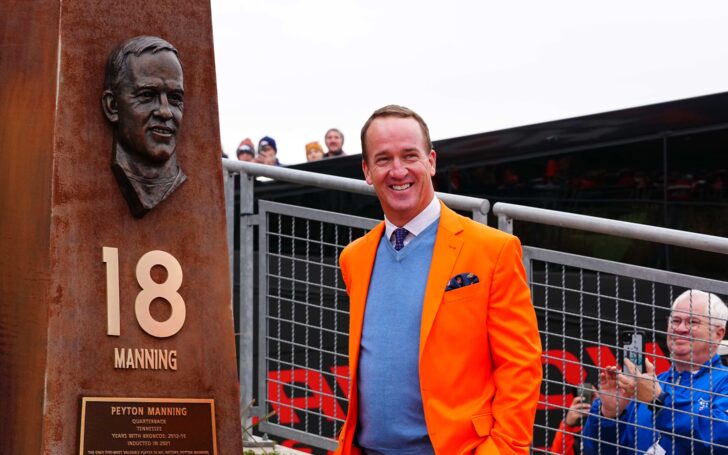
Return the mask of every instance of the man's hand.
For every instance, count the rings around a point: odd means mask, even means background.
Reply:
[[[591,403],[584,402],[584,397],[580,396],[576,396],[573,400],[571,405],[564,419],[566,425],[573,427],[581,424],[581,420],[588,414],[591,407]]]
[[[631,396],[623,394],[617,385],[617,378],[620,373],[616,366],[611,366],[606,368],[600,373],[599,382],[599,393],[601,400],[601,412],[603,416],[610,418],[616,418],[624,410],[631,400]]]
[[[637,368],[630,360],[625,358],[624,361],[627,372],[619,374],[617,378],[617,387],[622,390],[623,395],[633,397],[638,400],[645,403],[651,403],[658,398],[663,391],[656,377],[654,365],[645,357],[645,373],[641,373]]]

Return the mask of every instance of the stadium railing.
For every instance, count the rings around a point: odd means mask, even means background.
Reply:
[[[242,410],[255,398],[251,417],[259,418],[258,431],[332,451],[346,413],[348,385],[348,301],[338,267],[338,257],[344,246],[373,227],[379,220],[254,199],[254,186],[257,179],[270,179],[301,185],[374,196],[374,190],[362,180],[224,159],[231,269],[239,271],[236,309]],[[597,384],[600,367],[614,365],[625,350],[624,335],[636,333],[642,337],[640,347],[655,364],[659,373],[669,368],[669,355],[666,343],[666,325],[672,300],[688,288],[714,293],[725,300],[728,295],[728,282],[640,266],[589,256],[524,245],[523,254],[542,341],[544,374],[534,434],[533,452],[550,454],[552,441],[576,394],[581,383]],[[654,242],[718,254],[728,254],[728,239],[638,224],[497,202],[493,208],[500,229],[518,235],[518,226],[549,226],[581,232],[583,242],[603,242],[606,237]],[[487,224],[490,205],[487,200],[439,192],[437,196],[452,208],[471,213],[474,220]],[[694,453],[701,453],[699,434],[674,436],[694,442]],[[719,454],[728,449],[716,442],[709,450]],[[621,448],[615,441],[605,441],[613,447]],[[236,203],[235,175],[239,198]],[[575,433],[577,444],[584,442]]]

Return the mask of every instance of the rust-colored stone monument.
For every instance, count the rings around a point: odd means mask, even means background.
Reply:
[[[240,454],[242,449],[221,166],[210,6],[205,2],[182,1],[10,0],[0,4],[0,276],[0,454],[150,454],[199,453]],[[177,126],[163,121],[142,132],[158,143],[175,141],[172,179],[166,188],[132,202],[118,171],[112,170],[116,134],[113,103],[103,106],[105,65],[111,52],[124,41],[139,35],[160,37],[175,47],[183,72],[184,120]],[[182,86],[179,71],[174,82],[181,86],[146,95],[169,103]]]

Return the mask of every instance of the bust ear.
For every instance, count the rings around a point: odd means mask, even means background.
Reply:
[[[114,94],[109,90],[105,90],[102,96],[102,106],[104,113],[108,120],[112,123],[117,123],[119,119],[117,103]]]

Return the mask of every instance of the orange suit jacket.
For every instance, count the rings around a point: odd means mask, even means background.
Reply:
[[[528,454],[532,438],[534,421],[542,374],[540,357],[541,347],[536,319],[521,257],[521,246],[517,238],[457,214],[441,203],[441,214],[424,298],[419,343],[419,365],[420,385],[428,433],[437,455],[484,454]],[[362,453],[354,444],[358,415],[357,377],[360,343],[368,289],[377,248],[384,229],[383,221],[367,234],[348,245],[340,256],[341,270],[350,299],[349,355],[351,386],[348,413],[340,434],[337,455],[356,455]],[[479,283],[444,292],[451,278],[459,273],[474,273],[479,279]]]

